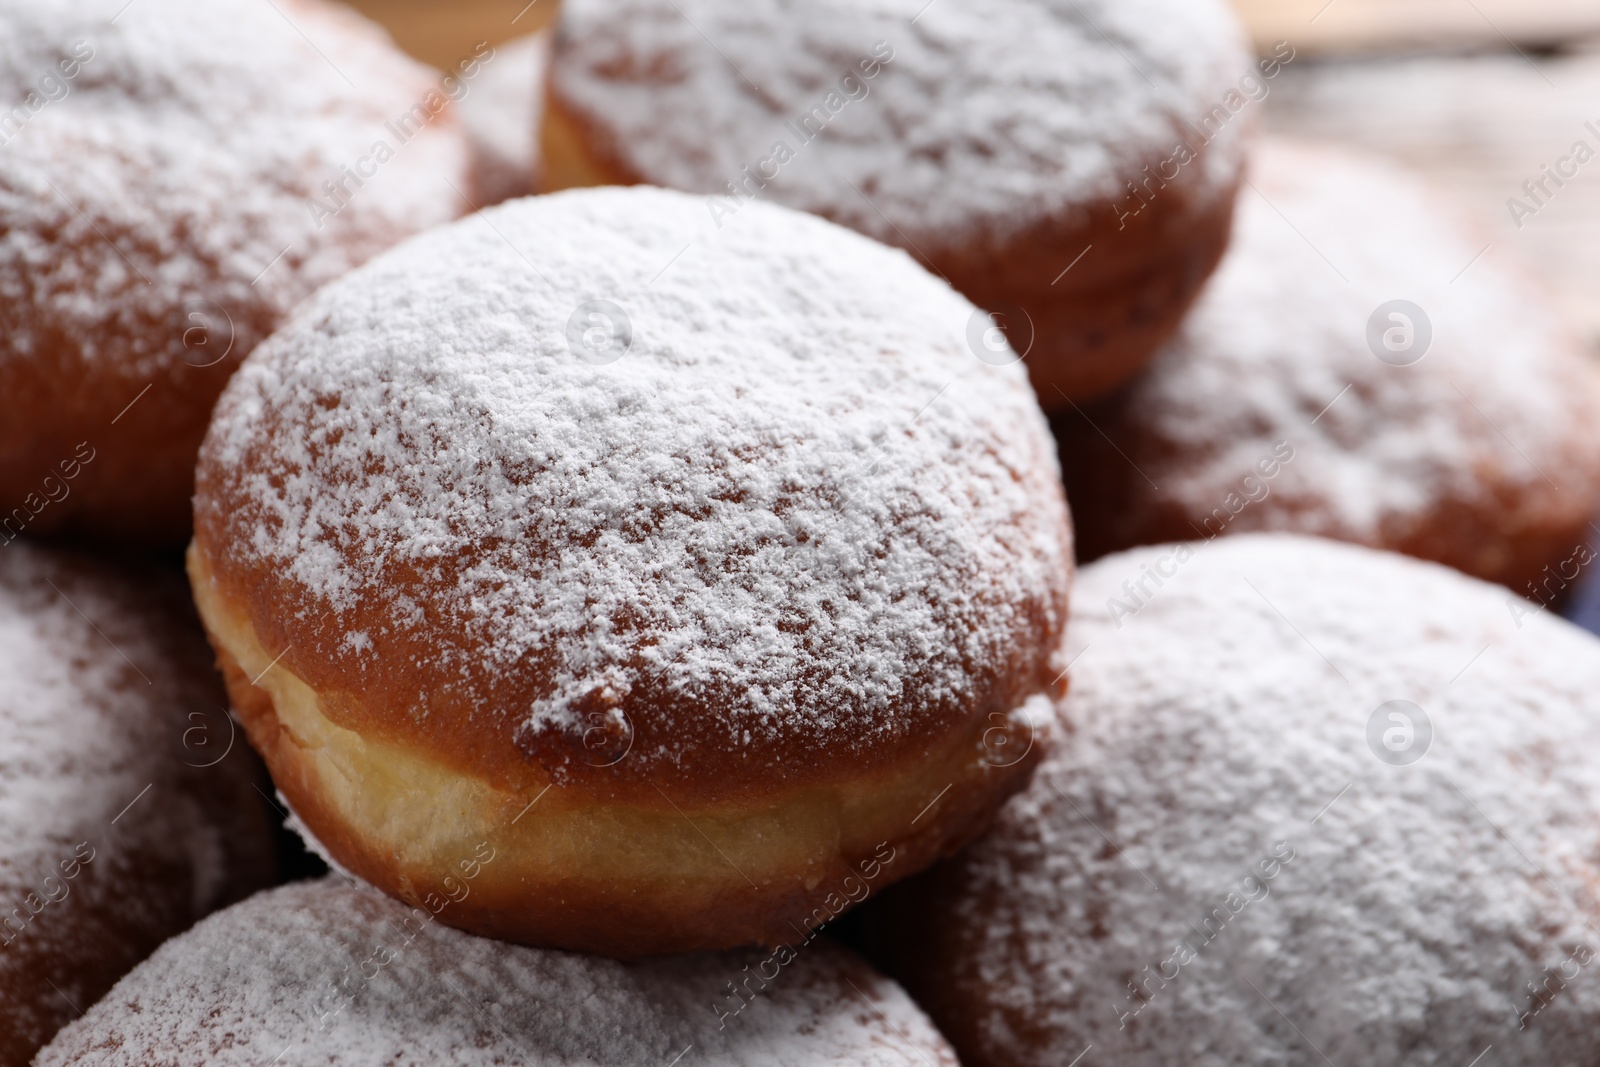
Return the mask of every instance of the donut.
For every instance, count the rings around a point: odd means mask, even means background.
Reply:
[[[973,306],[906,256],[811,215],[757,204],[714,244],[703,240],[700,197],[652,188],[609,188],[524,198],[411,240],[324,289],[249,358],[221,398],[199,462],[189,576],[240,716],[307,834],[344,870],[414,905],[484,845],[501,857],[442,921],[485,936],[619,956],[787,942],[967,841],[1036,764],[1064,663],[1059,660],[1072,562],[1070,525],[1048,430],[1020,365],[980,361],[964,340]]]
[[[1066,1064],[1092,1043],[1095,1061],[1135,1067],[1188,1062],[1215,1065],[1469,1063],[1491,1044],[1498,1064],[1581,1063],[1593,1056],[1600,990],[1592,980],[1600,870],[1600,729],[1591,705],[1600,681],[1600,645],[1594,637],[1494,586],[1409,557],[1293,534],[1247,534],[1214,542],[1142,547],[1085,566],[1074,591],[1072,692],[1059,709],[1073,740],[1044,759],[1029,788],[1006,804],[991,834],[884,906],[873,927],[887,958],[969,1066]],[[1142,604],[1127,592],[1145,573],[1164,576]]]
[[[545,187],[646,183],[703,194],[702,218],[708,237],[740,224],[747,204],[760,198],[812,212],[907,250],[989,313],[975,335],[1023,354],[1046,407],[1099,395],[1135,373],[1171,333],[1225,247],[1253,109],[1293,49],[1253,65],[1235,15],[1223,0],[997,0],[977,6],[906,0],[842,7],[728,0],[567,0],[560,11],[550,68],[542,149]]]
[[[1427,184],[1388,163],[1326,146],[1275,140],[1264,143],[1253,163],[1253,186],[1242,198],[1234,245],[1182,329],[1142,376],[1110,400],[1056,417],[1057,432],[1084,560],[1126,547],[1257,530],[1291,530],[1434,559],[1549,604],[1577,572],[1600,491],[1600,390],[1595,369],[1540,290],[1508,256],[1458,223]]]
[[[275,867],[273,831],[257,785],[261,768],[226,714],[226,698],[178,574],[121,569],[21,543],[0,549],[0,842],[0,1066],[21,1067],[60,1027],[84,1011],[140,960],[210,911],[271,883]]]
[[[538,139],[551,32],[547,29],[498,45],[478,49],[486,55],[477,84],[465,83],[458,110],[473,149],[479,208],[535,192],[538,186]]]
[[[379,30],[344,9],[311,0],[0,0],[0,152],[0,390],[10,412],[0,427],[0,541],[22,533],[179,549],[190,536],[193,465],[216,398],[243,356],[312,290],[406,236],[462,214],[472,190],[468,145],[448,106],[450,81],[402,56]]]
[[[166,945],[40,1054],[39,1067],[71,1064],[257,1067],[261,1064],[414,1065],[689,1063],[791,1067],[836,1065],[957,1067],[953,1052],[902,990],[828,937],[780,957],[759,951],[711,953],[632,963],[519,946],[476,937],[445,927],[425,908],[409,907],[330,877],[265,892],[212,917]]]

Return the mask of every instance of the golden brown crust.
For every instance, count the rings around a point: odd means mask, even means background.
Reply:
[[[443,922],[484,936],[621,957],[801,940],[872,893],[953,853],[979,833],[1005,799],[1023,786],[1047,746],[1045,710],[1029,708],[1032,718],[985,716],[961,731],[894,760],[876,760],[853,775],[771,789],[758,801],[731,800],[714,782],[675,778],[618,801],[578,784],[556,784],[530,762],[490,763],[496,773],[474,769],[431,741],[406,740],[365,725],[394,718],[382,707],[360,708],[361,731],[349,728],[354,701],[347,693],[329,704],[261,646],[197,543],[190,551],[191,578],[236,710],[294,812],[344,868],[397,897],[436,912]]]
[[[1248,506],[1224,530],[1229,533],[1269,529],[1320,534],[1441,563],[1481,579],[1498,583],[1547,605],[1564,602],[1577,566],[1590,557],[1592,501],[1577,493],[1547,492],[1543,484],[1497,484],[1463,498],[1436,498],[1423,513],[1395,519],[1364,537],[1348,531],[1326,532],[1326,504],[1314,495],[1279,498],[1253,514]],[[1149,439],[1144,428],[1130,424],[1123,401],[1114,397],[1110,402],[1052,415],[1052,426],[1061,442],[1064,470],[1073,509],[1079,557],[1085,563],[1134,546],[1211,539],[1218,531],[1212,514],[1194,511],[1159,493],[1129,468],[1131,462],[1159,479],[1165,463],[1156,456],[1177,459],[1162,442]],[[1592,459],[1566,469],[1593,467]]]
[[[1055,410],[1105,395],[1143,369],[1162,344],[1170,338],[1228,247],[1237,183],[1223,196],[1190,197],[1190,184],[1174,182],[1136,217],[1120,220],[1117,208],[1108,204],[1020,232],[1012,240],[992,246],[973,245],[928,252],[931,267],[977,305],[998,313],[1020,305],[1031,321],[1031,350],[1025,355],[1031,381],[1045,410]]]
[[[15,410],[28,424],[0,441],[0,541],[26,534],[31,537],[60,537],[149,547],[181,545],[192,525],[193,463],[208,424],[211,407],[245,351],[267,333],[267,323],[237,322],[234,352],[226,359],[205,368],[177,361],[144,378],[115,367],[86,368],[80,357],[82,339],[53,334],[26,359],[0,359],[0,393],[15,400]],[[148,336],[166,338],[172,323],[147,324]]]
[[[1066,580],[1049,597],[1020,605],[991,662],[973,663],[971,689],[961,695],[932,691],[921,678],[907,677],[899,716],[916,726],[868,736],[872,723],[836,723],[829,737],[773,737],[757,749],[729,752],[720,713],[736,706],[742,694],[720,686],[692,696],[635,685],[625,726],[613,741],[591,733],[604,706],[579,706],[587,726],[530,737],[518,728],[519,718],[550,688],[551,668],[500,673],[476,663],[468,681],[438,652],[473,638],[440,628],[374,638],[376,666],[336,655],[352,632],[376,633],[387,620],[378,606],[359,608],[328,628],[325,617],[302,612],[303,593],[269,573],[271,569],[212,548],[213,530],[202,518],[190,556],[191,574],[206,573],[219,601],[247,621],[254,637],[276,662],[315,690],[321,710],[336,725],[376,740],[424,749],[438,763],[516,794],[559,780],[564,787],[596,798],[654,805],[663,773],[673,775],[673,797],[683,803],[759,801],[781,788],[804,789],[858,776],[893,775],[931,758],[953,735],[979,736],[1034,696],[1059,685],[1057,660]],[[440,588],[421,581],[396,583],[396,594],[419,599]],[[631,758],[612,761],[597,745],[626,749]],[[215,641],[215,624],[202,609]]]

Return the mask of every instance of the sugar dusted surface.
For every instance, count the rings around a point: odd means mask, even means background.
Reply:
[[[0,546],[0,842],[0,917],[28,916],[40,899],[55,896],[16,933],[6,928],[0,944],[0,1056],[15,1051],[12,1041],[41,1043],[73,1016],[68,1002],[87,1006],[118,974],[100,980],[109,960],[127,965],[222,902],[246,871],[260,872],[271,847],[265,819],[256,811],[242,734],[230,761],[230,728],[199,629],[184,617],[185,591],[178,580],[125,580],[20,541]]]
[[[966,345],[971,305],[904,255],[811,216],[757,204],[714,241],[706,237],[694,196],[638,188],[573,192],[515,202],[407,243],[324,291],[248,361],[222,400],[202,457],[198,503],[202,542],[226,570],[260,576],[244,594],[258,630],[310,684],[356,685],[387,702],[397,730],[487,737],[491,753],[573,734],[597,691],[620,698],[636,738],[619,774],[716,766],[727,782],[812,774],[832,761],[923,743],[981,710],[1009,712],[1053,678],[1072,551],[1051,443],[1021,367],[980,363]],[[576,309],[596,298],[615,302],[631,321],[632,347],[604,366],[579,359],[567,336]]]
[[[645,181],[706,194],[723,193],[784,143],[795,154],[760,196],[823,215],[892,244],[924,248],[937,259],[945,242],[1007,237],[1045,218],[1062,218],[1091,201],[1122,200],[1142,165],[1171,156],[1187,122],[1197,122],[1253,68],[1234,15],[1218,0],[1002,0],[981,5],[903,0],[817,6],[769,0],[574,0],[563,5],[551,86],[566,107],[599,130],[608,150]],[[1193,164],[1220,194],[1234,179],[1241,145],[1234,130]],[[787,126],[818,106],[831,113],[824,135],[806,144]],[[858,65],[882,42],[894,56],[874,78],[860,79]],[[867,95],[858,87],[840,88],[841,79],[855,72]]]
[[[1469,1063],[1491,1044],[1498,1064],[1580,1063],[1591,1059],[1600,1018],[1600,988],[1592,979],[1600,847],[1599,642],[1500,590],[1431,564],[1308,538],[1256,534],[1211,541],[1173,572],[1173,545],[1109,556],[1082,571],[1073,599],[1073,690],[1060,710],[1075,739],[1043,764],[1030,789],[1007,805],[992,835],[967,852],[921,932],[958,962],[927,980],[989,1052],[987,1062],[1058,1067],[1092,1042],[1101,1061],[1137,1067],[1181,1063],[1252,1065],[1323,1062],[1388,1065]],[[1367,719],[1389,700],[1410,700],[1425,709],[1435,736],[1420,762],[1390,767],[1368,749]],[[1122,583],[1158,566],[1170,577],[1137,614],[1114,621],[1112,600],[1127,602]],[[1250,904],[1227,902],[1279,840],[1295,852]],[[1536,1005],[1528,992],[1584,945],[1592,962],[1573,973],[1521,1029],[1518,1016]],[[1185,940],[1200,951],[1171,981],[1153,983],[1142,1009],[1126,983],[1148,980]],[[1196,926],[1220,906],[1227,921],[1208,945]]]
[[[1280,441],[1292,445],[1295,458],[1269,484],[1270,498],[1242,510],[1229,529],[1286,528],[1367,543],[1404,537],[1448,501],[1518,512],[1504,520],[1535,522],[1544,510],[1586,509],[1600,496],[1600,381],[1549,301],[1517,268],[1512,249],[1494,248],[1458,220],[1436,191],[1398,166],[1335,149],[1286,141],[1267,141],[1253,162],[1251,187],[1242,192],[1233,246],[1179,334],[1118,404],[1128,427],[1128,457],[1159,490],[1151,492],[1200,520],[1211,515]],[[1367,322],[1380,305],[1398,298],[1420,305],[1432,323],[1432,348],[1413,366],[1392,366],[1376,358],[1367,341]]]
[[[493,47],[494,53],[475,78],[467,82],[467,94],[460,99],[458,111],[473,148],[481,207],[535,191],[539,165],[538,131],[543,111],[543,97],[551,34],[547,29]]]
[[[70,336],[80,373],[121,374],[143,383],[195,355],[183,347],[185,300],[209,300],[210,328],[222,332],[223,313],[232,318],[239,356],[268,331],[279,316],[317,287],[409,233],[454,218],[465,207],[447,183],[466,184],[465,144],[445,117],[399,152],[338,214],[317,226],[309,202],[334,203],[321,186],[369,153],[378,138],[399,145],[386,127],[436,87],[436,75],[402,56],[379,30],[348,12],[311,0],[5,0],[0,11],[0,111],[40,99],[43,78],[65,88],[65,97],[40,107],[0,149],[0,300],[22,306],[3,317],[8,327],[0,362],[37,358]],[[58,66],[79,45],[92,53],[73,79],[61,79]]]
[[[954,1056],[902,990],[826,939],[798,948],[798,956],[780,968],[766,951],[693,956],[636,964],[510,945],[459,933],[374,893],[345,887],[331,879],[273,889],[221,914],[166,946],[40,1056],[39,1067],[72,1063],[202,1065],[208,1067],[337,1064],[341,1067],[636,1064],[704,1063],[743,1067],[837,1065],[954,1067]],[[763,968],[774,979],[740,1011],[725,987]]]

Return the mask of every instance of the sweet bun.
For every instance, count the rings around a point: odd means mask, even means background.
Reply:
[[[632,964],[483,940],[442,926],[429,913],[330,879],[262,893],[208,920],[159,951],[41,1053],[39,1067],[75,1064],[189,1067],[330,1064],[346,1067],[449,1064],[464,1067],[690,1062],[722,1066],[827,1067],[833,1065],[957,1067],[951,1049],[901,989],[846,950],[824,939],[780,962],[759,952],[708,954]]]
[[[1587,560],[1587,525],[1600,499],[1600,378],[1543,294],[1499,249],[1488,249],[1439,205],[1436,192],[1395,166],[1333,148],[1269,140],[1253,162],[1253,191],[1243,195],[1233,247],[1179,334],[1139,379],[1106,403],[1061,416],[1055,422],[1085,560],[1132,545],[1256,530],[1293,530],[1434,559],[1549,604]]]
[[[1600,722],[1592,708],[1600,682],[1600,642],[1488,584],[1402,556],[1292,535],[1249,534],[1214,542],[1141,548],[1086,566],[1074,591],[1072,692],[1060,710],[1073,739],[1044,761],[1027,791],[1008,802],[990,835],[885,906],[895,967],[970,1067],[1065,1065],[1092,1043],[1096,1062],[1135,1067],[1174,1064],[1469,1064],[1492,1044],[1496,1064],[1542,1065],[1591,1061],[1600,1024],[1600,987],[1593,978],[1600,865]],[[1152,571],[1165,577],[1155,594],[1130,614],[1125,582]]]
[[[308,0],[0,0],[0,99],[17,106],[0,113],[0,385],[9,412],[0,427],[0,537],[61,534],[113,543],[181,546],[189,536],[193,463],[215,399],[243,356],[313,289],[411,233],[461,215],[472,192],[468,149],[434,73],[401,55],[380,31],[343,8]]]
[[[190,572],[197,601],[251,738],[298,817],[337,864],[406,901],[420,903],[482,847],[500,856],[442,921],[488,936],[622,956],[791,940],[967,841],[1040,758],[1032,728],[1057,690],[1073,550],[1053,445],[1021,367],[977,360],[964,341],[972,306],[901,253],[801,212],[754,204],[715,244],[701,239],[701,199],[661,189],[593,189],[519,200],[414,239],[323,290],[248,360],[223,397],[200,458]]]
[[[0,1067],[22,1067],[46,1040],[160,944],[210,911],[270,883],[275,868],[273,831],[255,784],[264,779],[240,732],[236,745],[222,690],[181,581],[171,574],[131,574],[20,543],[0,549],[0,842]]]
[[[979,5],[902,0],[840,8],[759,0],[567,0],[561,9],[552,59],[542,153],[546,188],[643,182],[705,194],[702,215],[707,239],[741,223],[744,210],[757,197],[816,213],[911,252],[988,312],[1026,361],[1046,407],[1103,393],[1136,372],[1172,331],[1226,245],[1250,115],[1245,92],[1265,91],[1231,7],[1220,0],[999,0]],[[1281,59],[1263,63],[1275,75]]]
[[[539,170],[538,145],[551,33],[545,30],[489,48],[482,60],[475,56],[462,65],[462,73],[476,68],[478,75],[473,83],[464,82],[458,112],[473,149],[478,208],[537,191]]]

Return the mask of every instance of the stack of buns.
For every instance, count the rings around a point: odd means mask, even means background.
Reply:
[[[1600,374],[1520,267],[1493,256],[1411,175],[1332,148],[1257,137],[1259,103],[1295,50],[1253,58],[1222,0],[881,0],[820,10],[765,1],[566,0],[553,33],[428,71],[356,16],[319,0],[0,0],[0,86],[21,104],[0,122],[0,508],[0,890],[0,1064],[104,1064],[1128,1064],[1457,1063],[1578,1063],[1591,1054],[1600,1000],[1586,982],[1600,905],[1600,758],[1589,752],[1600,643],[1553,616],[1585,568],[1600,483]]]

